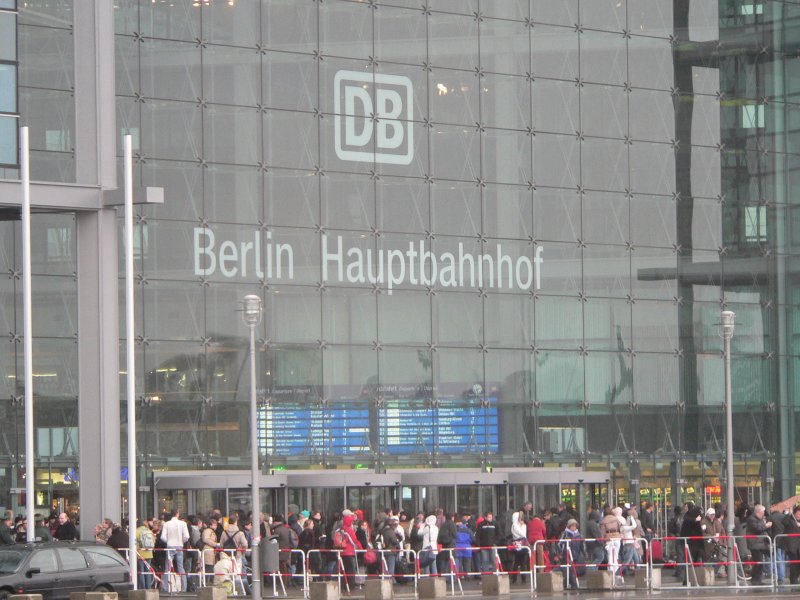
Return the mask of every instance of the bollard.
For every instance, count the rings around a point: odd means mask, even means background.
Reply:
[[[594,570],[586,572],[585,588],[589,590],[609,590],[613,589],[613,584],[614,576],[612,571],[606,570],[602,571],[598,570]]]
[[[563,575],[561,571],[552,571],[550,572],[538,572],[536,575],[536,584],[538,592],[551,593],[564,592]]]
[[[482,580],[481,584],[483,596],[493,596],[506,595],[510,593],[510,584],[508,574],[488,574],[482,576]]]
[[[715,577],[713,567],[709,566],[702,566],[698,567],[695,567],[695,572],[698,586],[705,587],[711,586],[715,585]]]
[[[394,591],[391,579],[368,579],[365,584],[365,600],[393,600],[394,596]]]
[[[427,577],[419,581],[418,593],[420,598],[432,598],[445,597],[447,593],[447,583],[444,577]]]
[[[325,581],[321,582],[313,582],[310,586],[310,600],[339,600],[340,594],[338,583],[335,581]]]
[[[197,595],[198,600],[227,600],[228,595],[227,591],[224,587],[216,585],[203,587],[198,590]]]
[[[159,590],[153,589],[144,589],[142,590],[132,590],[128,592],[128,600],[159,600]]]
[[[650,578],[648,582],[647,569],[641,568],[636,570],[635,575],[635,589],[651,589],[656,590],[661,589],[661,569],[656,569],[654,568],[650,570]]]
[[[70,600],[117,600],[118,596],[117,592],[96,591],[98,592],[70,592]]]

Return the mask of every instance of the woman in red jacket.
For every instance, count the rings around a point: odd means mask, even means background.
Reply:
[[[551,567],[548,554],[544,544],[535,545],[537,541],[544,541],[547,539],[545,522],[541,513],[529,521],[527,525],[527,539],[532,549],[535,548],[536,558],[536,565],[545,567],[545,572],[550,571]]]
[[[355,582],[354,578],[357,568],[356,558],[355,553],[356,549],[363,549],[357,538],[353,525],[354,519],[354,515],[350,514],[343,517],[343,524],[341,530],[334,533],[334,544],[337,550],[339,550],[342,558],[345,574],[345,581],[349,589],[353,589]]]

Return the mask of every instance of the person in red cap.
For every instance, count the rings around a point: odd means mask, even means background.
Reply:
[[[354,575],[356,572],[356,558],[355,553],[356,549],[363,549],[356,536],[353,524],[355,517],[352,513],[343,516],[342,526],[339,530],[335,531],[333,537],[334,549],[339,551],[342,559],[345,573],[345,581],[348,587],[352,590],[354,583]]]

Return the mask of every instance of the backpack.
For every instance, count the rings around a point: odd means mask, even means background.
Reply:
[[[236,533],[240,533],[238,531],[231,537],[226,530],[223,535],[224,540],[222,544],[223,549],[236,550],[238,546],[235,540]]]
[[[345,547],[346,536],[347,534],[341,529],[337,529],[333,535],[333,549],[340,549]]]
[[[155,544],[155,537],[152,531],[148,527],[146,530],[142,529],[139,535],[140,547],[143,549],[150,549],[154,548]]]

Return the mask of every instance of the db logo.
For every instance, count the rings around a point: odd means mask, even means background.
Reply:
[[[341,160],[409,165],[413,155],[413,129],[411,123],[413,112],[412,83],[408,77],[382,74],[372,74],[350,71],[338,71],[334,78],[335,136],[335,152]]]

